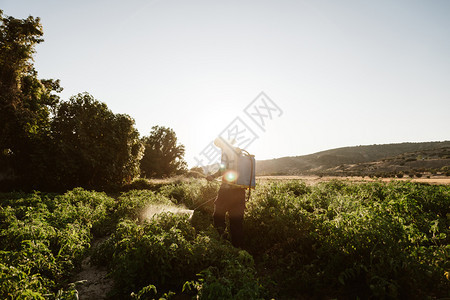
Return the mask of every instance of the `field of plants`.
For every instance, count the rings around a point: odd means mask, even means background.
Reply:
[[[79,272],[82,260],[89,255],[93,265],[107,267],[113,286],[106,296],[112,299],[332,299],[379,299],[437,299],[450,297],[450,186],[402,182],[377,182],[355,183],[334,180],[310,185],[298,180],[260,182],[247,205],[244,224],[246,240],[243,249],[234,248],[226,237],[220,237],[212,226],[212,202],[204,203],[217,193],[220,183],[197,179],[187,181],[153,184],[141,180],[120,193],[109,194],[76,188],[63,194],[25,193],[0,193],[0,299],[77,299],[79,287],[86,283],[74,282],[73,278]],[[192,215],[181,213],[202,205]],[[177,213],[165,212],[157,214],[159,208],[167,208]],[[99,241],[98,246],[92,247],[93,241]]]

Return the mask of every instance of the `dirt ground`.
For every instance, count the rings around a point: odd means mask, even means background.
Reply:
[[[112,279],[108,278],[107,275],[108,274],[106,268],[101,268],[90,264],[90,255],[83,260],[82,265],[82,269],[73,279],[74,282],[81,282],[76,284],[76,288],[78,292],[78,299],[83,300],[105,299],[107,294],[112,288],[113,283]],[[95,247],[106,240],[106,238],[102,238],[93,242],[93,247]]]
[[[321,177],[317,176],[257,176],[256,179],[260,181],[269,180],[302,180],[309,184],[315,184],[319,182],[327,181],[335,179],[340,180],[345,180],[355,182],[362,182],[381,181],[385,182],[396,181],[406,181],[426,183],[430,184],[445,185],[450,185],[450,177],[442,176],[438,176],[427,178],[382,178],[358,177],[359,176],[351,177],[345,177],[325,176]]]

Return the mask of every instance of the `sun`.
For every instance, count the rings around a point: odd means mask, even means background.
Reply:
[[[237,178],[237,172],[232,170],[229,171],[228,171],[224,174],[224,178],[227,182],[232,183],[236,182]]]

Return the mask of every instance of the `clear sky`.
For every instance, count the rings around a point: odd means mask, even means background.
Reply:
[[[247,148],[259,159],[301,155],[337,147],[388,143],[450,140],[450,0],[344,1],[325,0],[313,1],[264,0],[244,1],[181,0],[113,1],[102,0],[80,1],[43,1],[0,0],[0,7],[6,15],[24,19],[29,15],[40,17],[43,25],[45,42],[37,46],[35,66],[41,78],[59,78],[64,89],[61,97],[66,100],[76,93],[87,91],[116,113],[126,113],[133,117],[141,135],[148,135],[154,124],[174,128],[180,142],[186,146],[186,159],[191,167],[201,151],[237,117],[258,136]],[[273,113],[272,120],[266,117],[264,132],[243,111],[263,91],[282,112]]]

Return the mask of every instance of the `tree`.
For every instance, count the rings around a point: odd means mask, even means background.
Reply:
[[[100,189],[131,182],[133,178],[139,175],[139,163],[143,153],[143,147],[139,139],[139,134],[134,125],[134,120],[126,114],[115,114],[110,111],[105,103],[100,102],[87,93],[80,93],[59,105],[52,124],[53,137],[55,148],[55,154],[54,177],[66,187],[80,186]]]
[[[153,126],[149,136],[142,137],[142,142],[145,148],[144,155],[141,161],[141,175],[145,177],[156,177],[161,178],[183,173],[186,171],[186,163],[183,159],[185,152],[184,145],[177,145],[177,138],[175,133],[171,128],[160,126]]]
[[[35,51],[35,45],[43,41],[42,37],[43,33],[39,18],[29,17],[23,20],[4,16],[0,9],[0,173],[1,177],[8,177],[13,178],[25,185],[33,185],[42,174],[46,158],[43,154],[48,143],[50,124],[50,113],[59,101],[59,97],[53,93],[62,91],[58,80],[39,80],[33,65],[33,55]]]

